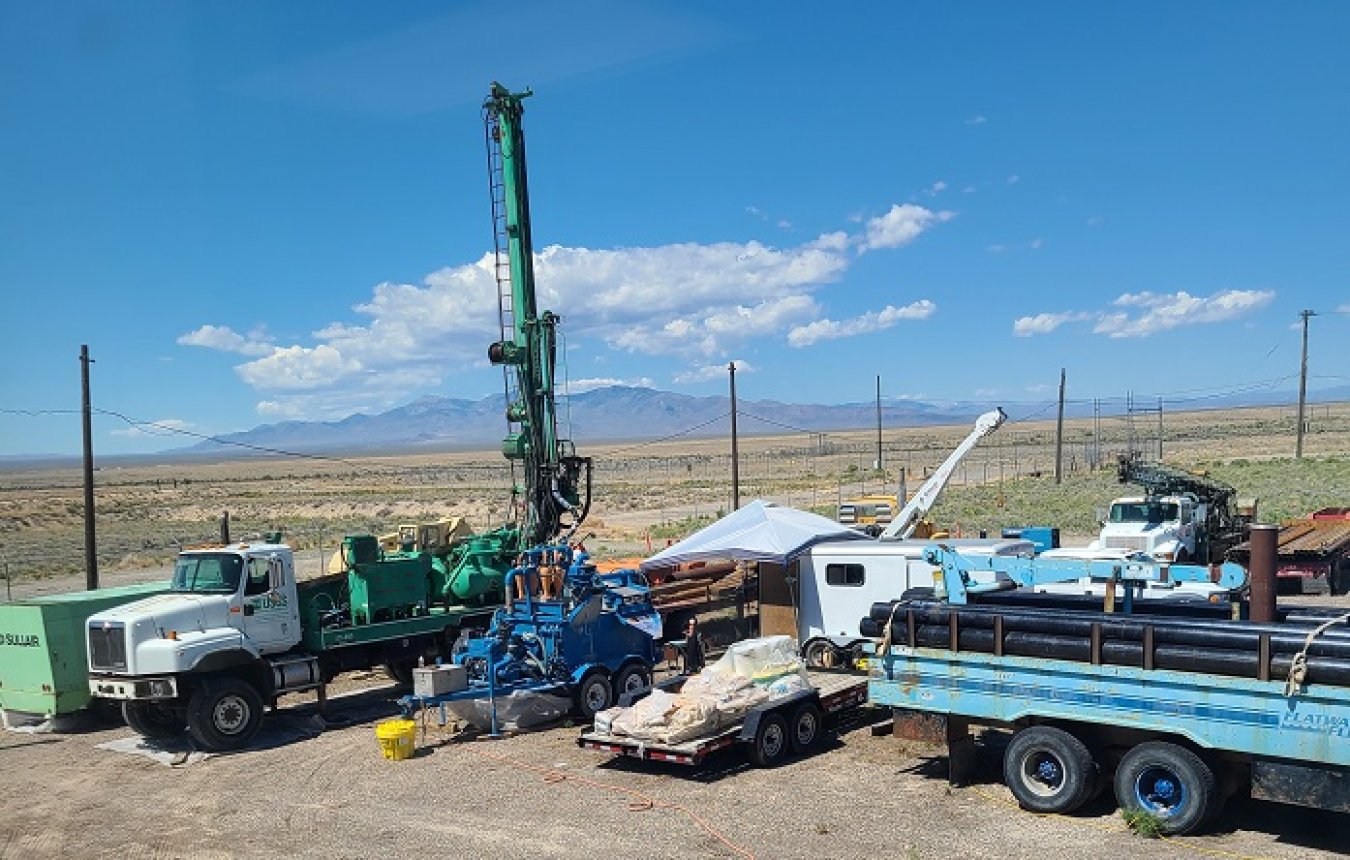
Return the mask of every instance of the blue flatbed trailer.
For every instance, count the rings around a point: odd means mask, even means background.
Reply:
[[[1250,781],[1252,797],[1350,813],[1350,687],[1312,682],[1288,691],[1285,678],[1245,678],[1193,672],[980,652],[882,641],[870,661],[869,703],[894,709],[897,733],[914,739],[947,742],[953,782],[962,781],[973,757],[972,724],[1014,729],[1004,763],[1005,779],[1022,806],[1040,812],[1070,812],[1095,795],[1111,770],[1119,804],[1159,815],[1166,833],[1187,833],[1218,815],[1228,795]]]

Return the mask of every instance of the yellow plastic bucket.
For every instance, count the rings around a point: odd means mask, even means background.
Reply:
[[[411,758],[415,749],[416,721],[399,719],[390,721],[380,724],[376,727],[376,734],[382,749],[384,758],[392,760],[402,760]]]

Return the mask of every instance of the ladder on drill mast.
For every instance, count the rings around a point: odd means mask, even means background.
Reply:
[[[515,338],[516,323],[511,274],[506,207],[506,185],[499,116],[495,112],[485,111],[485,124],[489,181],[494,243],[494,275],[497,286],[500,335],[501,342]],[[511,367],[503,364],[504,393],[506,406],[519,401],[520,393]]]

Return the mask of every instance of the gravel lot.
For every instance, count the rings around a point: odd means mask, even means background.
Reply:
[[[750,769],[736,749],[698,770],[614,760],[576,747],[577,727],[561,726],[498,740],[458,739],[432,722],[421,734],[414,759],[385,761],[374,731],[380,721],[396,714],[397,689],[371,674],[345,678],[346,694],[334,700],[332,715],[347,720],[305,740],[267,729],[259,749],[173,766],[99,746],[133,734],[123,726],[51,735],[0,731],[0,768],[6,785],[0,815],[0,858],[139,857],[170,858],[354,858],[422,855],[495,858],[582,857],[941,858],[1062,856],[1111,859],[1196,856],[1329,859],[1350,851],[1350,817],[1252,801],[1235,803],[1206,835],[1159,842],[1125,832],[1108,796],[1074,817],[1039,817],[1018,810],[1000,781],[1002,734],[990,733],[982,741],[978,776],[970,787],[948,788],[943,758],[858,725],[847,726],[826,750],[771,770]],[[300,726],[316,720],[312,704],[296,701],[269,718],[272,726]]]

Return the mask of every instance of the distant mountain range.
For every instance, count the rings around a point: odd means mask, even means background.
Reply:
[[[400,453],[424,450],[485,450],[497,448],[506,430],[503,395],[474,400],[429,396],[380,414],[358,414],[333,422],[293,421],[263,425],[189,447],[152,454],[115,456],[128,461],[256,455],[260,449],[291,453]],[[695,438],[730,435],[730,400],[724,396],[697,397],[647,388],[613,386],[557,399],[561,425],[579,445],[628,440],[654,439],[680,434]],[[738,433],[745,436],[875,429],[878,414],[874,402],[833,405],[792,404],[769,400],[738,400]],[[1001,404],[1013,420],[1049,420],[1057,414],[1053,399],[1032,403],[882,401],[881,419],[884,428],[963,424]],[[1164,403],[1164,409],[1179,411],[1297,404],[1297,392],[1265,391]],[[0,455],[0,464],[67,463],[78,455]],[[1308,403],[1350,401],[1350,385],[1309,392]],[[1066,406],[1066,417],[1091,417],[1092,406],[1081,401]],[[1157,405],[1146,398],[1136,402],[1143,409]]]
[[[475,401],[427,395],[406,406],[373,415],[356,415],[334,422],[286,422],[259,426],[249,431],[231,434],[178,451],[191,454],[245,452],[247,448],[266,448],[295,452],[385,449],[399,450],[496,447],[506,431],[504,397],[500,394]],[[697,397],[646,388],[614,386],[558,398],[559,421],[575,442],[657,438],[688,431],[697,436],[727,435],[730,431],[730,397]],[[877,420],[876,404],[811,405],[738,400],[738,434],[760,435],[799,431],[822,432],[874,427]],[[888,426],[934,425],[961,422],[991,407],[957,406],[950,408],[912,401],[882,403],[882,423]]]
[[[375,415],[358,414],[335,422],[287,422],[266,425],[172,452],[189,455],[247,453],[251,447],[291,452],[317,452],[387,450],[479,449],[497,446],[505,432],[504,397],[498,394],[475,401],[427,395],[410,404]],[[730,433],[730,399],[723,396],[698,397],[646,388],[612,386],[557,399],[560,421],[576,443],[659,438],[680,432],[695,436],[724,436]],[[738,400],[738,434],[750,435],[867,429],[877,426],[876,403],[829,405],[792,404],[769,400],[750,401]],[[939,425],[968,422],[999,403],[891,401],[882,400],[881,420],[884,427]],[[1164,408],[1183,410],[1296,404],[1298,395],[1288,392],[1247,392],[1185,404],[1164,404]],[[1053,400],[1007,408],[1011,418],[1054,418]],[[1350,385],[1308,394],[1309,403],[1350,400]],[[1091,416],[1091,407],[1080,404],[1066,408],[1068,417]]]

